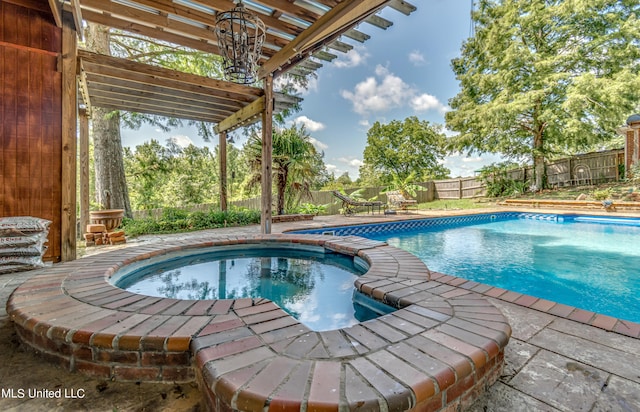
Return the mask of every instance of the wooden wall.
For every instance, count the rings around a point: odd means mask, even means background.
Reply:
[[[56,26],[46,1],[22,0],[1,0],[0,5],[0,216],[36,216],[53,221],[49,235],[49,248],[45,257],[49,260],[61,260],[61,199],[62,119],[61,106],[62,76],[58,65],[62,44],[61,29]]]

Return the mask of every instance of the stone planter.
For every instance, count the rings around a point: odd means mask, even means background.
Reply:
[[[105,225],[107,231],[111,231],[118,227],[122,222],[124,215],[124,209],[106,209],[108,210],[90,211],[90,224],[101,224]]]
[[[272,223],[291,222],[310,220],[313,220],[314,216],[313,214],[287,214],[283,215],[276,215],[272,216]]]

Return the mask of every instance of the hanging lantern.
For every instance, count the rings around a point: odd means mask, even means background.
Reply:
[[[256,75],[261,51],[265,38],[266,29],[264,24],[256,14],[246,9],[241,0],[232,10],[219,13],[216,18],[216,25],[215,29],[221,54],[223,58],[223,68],[226,79],[233,82],[245,84],[253,83],[257,80]]]

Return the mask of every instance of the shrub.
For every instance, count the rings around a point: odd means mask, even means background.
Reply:
[[[296,208],[294,212],[295,213],[308,214],[312,214],[316,216],[326,211],[326,205],[317,205],[310,203],[305,203]]]
[[[607,189],[599,190],[594,190],[591,195],[594,199],[599,201],[604,200],[610,198],[613,192],[612,188],[605,188]]]
[[[634,185],[636,185],[640,184],[640,161],[637,161],[631,166],[630,171],[631,179]]]
[[[487,197],[493,197],[514,196],[522,194],[526,192],[528,187],[527,182],[520,181],[509,177],[508,170],[514,167],[514,164],[510,163],[504,163],[502,164],[493,164],[483,167],[480,171],[480,180],[485,184]]]
[[[127,218],[123,219],[123,227],[128,236],[137,236],[147,234],[152,234],[169,233],[218,228],[230,226],[242,226],[252,224],[260,223],[260,212],[255,210],[243,209],[231,209],[227,211],[211,210],[207,212],[190,212],[178,209],[169,208],[164,210],[160,218],[156,219],[152,217],[148,217],[139,219],[131,219]]]

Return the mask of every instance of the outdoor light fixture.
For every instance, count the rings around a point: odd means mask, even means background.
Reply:
[[[246,9],[241,1],[231,10],[217,14],[215,31],[217,36],[220,50],[223,60],[223,66],[225,78],[230,81],[243,84],[253,83],[257,80],[256,74],[262,46],[264,42],[266,30],[264,24],[256,14]]]

